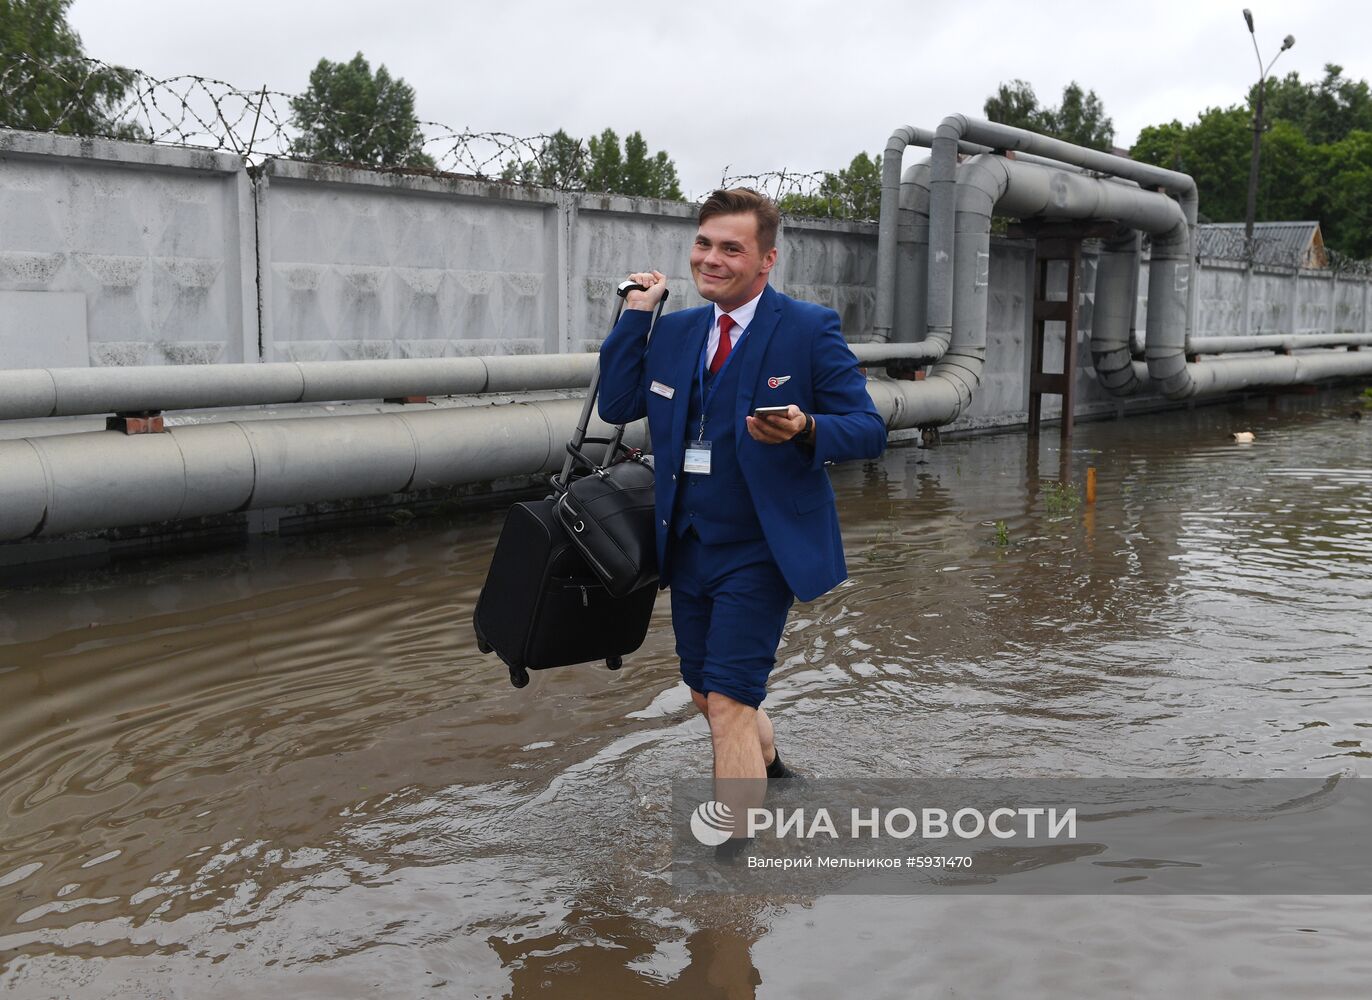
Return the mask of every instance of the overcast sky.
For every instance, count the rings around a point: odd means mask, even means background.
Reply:
[[[198,4],[183,0],[76,0],[69,15],[90,56],[141,69],[156,77],[190,74],[219,78],[243,88],[300,92],[319,57],[345,61],[358,51],[416,88],[418,117],[464,129],[531,135],[563,129],[583,138],[610,126],[622,135],[640,129],[652,149],[666,149],[675,161],[688,197],[708,192],[726,169],[732,174],[844,167],[857,151],[880,152],[892,130],[903,123],[932,128],[948,113],[981,114],[984,100],[1002,80],[1026,79],[1044,104],[1055,104],[1071,79],[1098,93],[1115,124],[1117,145],[1130,146],[1142,127],[1176,118],[1190,122],[1203,107],[1239,103],[1259,73],[1240,3],[1211,0],[1077,0],[957,0],[936,4],[906,0],[775,0],[771,3],[667,4],[510,0],[239,0]],[[1288,32],[1298,40],[1272,70],[1317,79],[1330,61],[1356,79],[1372,78],[1372,4],[1361,0],[1315,0],[1309,4],[1250,0],[1265,61],[1273,57]]]

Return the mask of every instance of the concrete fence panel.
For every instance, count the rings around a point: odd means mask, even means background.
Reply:
[[[559,208],[555,193],[506,184],[274,160],[265,165],[257,184],[264,361],[301,361],[447,357],[468,355],[558,352]]]
[[[222,153],[0,130],[0,368],[191,364],[257,360],[257,328],[254,228],[249,178],[239,157]]]

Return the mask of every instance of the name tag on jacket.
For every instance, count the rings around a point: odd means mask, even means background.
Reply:
[[[650,391],[667,399],[672,399],[674,395],[675,389],[657,381],[653,381],[650,387]]]

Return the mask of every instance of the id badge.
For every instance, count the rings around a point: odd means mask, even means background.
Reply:
[[[700,440],[688,444],[685,451],[684,472],[705,475],[711,474],[711,442]]]

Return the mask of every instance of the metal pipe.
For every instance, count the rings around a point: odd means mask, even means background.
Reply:
[[[929,157],[924,157],[904,171],[901,182],[897,229],[897,275],[894,291],[895,314],[892,338],[895,343],[914,346],[925,337],[929,233]],[[927,347],[921,347],[924,360],[938,360]]]
[[[1153,236],[1150,252],[1148,306],[1146,319],[1145,358],[1149,375],[1168,398],[1183,398],[1194,393],[1193,375],[1186,361],[1186,341],[1189,334],[1191,277],[1192,269],[1188,234],[1182,225],[1172,230]]]
[[[947,347],[946,324],[932,340],[927,323],[913,324],[907,330],[897,325],[898,249],[899,211],[904,184],[911,179],[909,173],[902,175],[903,154],[908,145],[932,147],[937,133],[907,125],[896,129],[887,142],[882,161],[882,185],[878,232],[878,254],[874,314],[874,341],[926,342],[926,360],[936,361]],[[1127,178],[1117,170],[1105,170],[1099,165],[1081,165],[1060,156],[1040,155],[1026,151],[1017,156],[1018,161],[1054,166],[1060,169],[1086,171],[1093,169],[1122,180]],[[950,276],[944,274],[936,280],[935,273],[951,267],[951,256],[945,260],[929,261],[927,283],[939,283],[939,315],[945,316],[951,308]],[[953,152],[971,156],[993,152],[992,146],[958,138]],[[940,220],[944,253],[951,255],[951,221],[951,217]],[[951,164],[944,163],[945,184],[950,183],[956,164],[956,154]],[[927,190],[931,188],[927,175],[921,185]],[[1068,150],[1081,149],[1069,144],[1060,144]],[[1115,156],[1114,161],[1131,163]]]
[[[1124,363],[1110,370],[1121,389],[1141,387],[1149,376],[1163,379],[1163,391],[1223,392],[1271,379],[1276,383],[1363,374],[1372,363],[1351,353],[1201,365],[1186,365],[1183,339],[1189,299],[1189,228],[1178,202],[1157,192],[999,156],[979,155],[959,167],[956,178],[953,308],[949,348],[924,381],[872,382],[869,390],[891,428],[952,424],[967,409],[980,384],[986,351],[990,221],[993,214],[1058,218],[1108,218],[1154,233],[1147,327],[1148,369],[1133,362],[1128,352],[1135,291],[1137,234],[1128,230],[1109,246],[1104,273],[1104,340],[1094,346]],[[1178,361],[1181,377],[1168,366]]]
[[[923,345],[904,343],[861,343],[848,345],[861,365],[876,365],[889,362],[910,362],[923,363],[928,361],[927,352]]]
[[[1335,346],[1372,346],[1372,334],[1319,334],[1315,335],[1271,335],[1225,336],[1194,338],[1188,344],[1190,353],[1211,355],[1266,350],[1290,351],[1307,348]]]
[[[555,471],[583,403],[570,399],[397,414],[253,421],[176,427],[163,434],[125,436],[117,431],[56,435],[0,442],[0,540],[11,540],[365,496],[379,496]],[[630,426],[627,442],[640,448],[648,443],[644,424]],[[602,437],[608,428],[594,419],[591,432]]]
[[[869,381],[869,392],[890,429],[942,425],[954,422],[970,404],[980,384],[986,353],[991,218],[995,205],[1008,189],[1012,164],[1002,158],[983,154],[975,156],[957,170],[953,222],[957,236],[955,247],[956,263],[949,276],[956,284],[950,290],[949,347],[922,381]]]
[[[1132,359],[1133,328],[1141,259],[1141,238],[1138,229],[1122,226],[1114,236],[1104,241],[1097,266],[1091,344],[1093,366],[1102,385],[1113,394],[1123,396],[1136,393],[1148,383],[1147,365]]]
[[[874,316],[874,342],[887,342],[891,340],[895,309],[895,287],[897,276],[897,241],[898,211],[902,179],[904,150],[910,145],[930,147],[935,134],[929,131],[906,125],[896,129],[889,138],[883,153],[881,191],[878,226],[878,251]],[[961,143],[958,148],[965,153],[982,153],[990,150],[972,143]],[[929,360],[938,359],[931,349]]]
[[[1259,386],[1302,384],[1336,378],[1363,377],[1372,375],[1372,352],[1352,352],[1344,350],[1329,350],[1310,354],[1257,358],[1217,358],[1202,364],[1188,364],[1193,380],[1192,395],[1204,395],[1226,393]]]
[[[878,219],[878,233],[873,341],[879,343],[890,342],[894,319],[894,292],[897,269],[897,232],[900,187],[903,165],[903,152],[912,139],[913,127],[905,126],[896,130],[889,139],[883,152],[881,190]]]
[[[1194,179],[1185,174],[1059,140],[1010,126],[954,114],[944,119],[936,133],[933,161],[946,160],[957,151],[950,144],[966,140],[983,144],[997,150],[1020,150],[1060,163],[1074,165],[1093,172],[1134,181],[1144,188],[1160,189],[1177,196],[1189,227],[1194,227],[1197,218],[1198,196]]]
[[[930,256],[929,336],[938,338],[951,322],[951,300],[944,295],[952,259],[953,232],[951,228],[952,178],[956,163],[958,142],[971,140],[1001,150],[1019,150],[1114,177],[1132,180],[1144,188],[1159,188],[1178,197],[1185,226],[1184,260],[1174,259],[1176,233],[1164,248],[1165,268],[1172,277],[1171,286],[1188,298],[1179,309],[1166,309],[1169,320],[1178,310],[1183,322],[1181,337],[1184,373],[1184,340],[1189,331],[1190,263],[1193,253],[1198,198],[1194,180],[1189,176],[1065,142],[1009,126],[958,115],[946,117],[937,130],[933,144]],[[1153,330],[1155,277],[1150,269],[1149,330]],[[1158,357],[1158,365],[1164,369],[1172,366],[1171,358]],[[1185,390],[1184,379],[1173,374],[1178,392]],[[1097,217],[1116,218],[1108,214]]]
[[[587,387],[598,357],[592,354],[568,354],[367,361],[161,366],[113,368],[30,369],[0,371],[0,420],[75,415],[426,396],[439,396]]]
[[[0,441],[0,542],[358,497],[388,495],[554,471],[583,404],[569,399],[394,414],[250,421],[179,426],[163,434],[126,436],[116,432],[92,432]],[[978,387],[985,354],[987,276],[982,266],[990,243],[984,184],[996,182],[996,162],[967,173],[968,179],[982,184],[959,200],[960,247],[953,344],[925,381],[868,380],[868,390],[888,426],[894,428],[948,424],[965,411]],[[1328,351],[1287,357],[1219,360],[1194,367],[1197,393],[1232,391],[1251,385],[1284,384],[1372,374],[1372,352]],[[641,421],[629,428],[628,443],[646,448],[646,429]],[[602,437],[608,428],[594,420],[591,432]]]
[[[1093,360],[1105,387],[1122,396],[1141,390],[1150,380],[1150,369],[1131,360],[1130,337],[1137,287],[1139,230],[1153,234],[1153,255],[1150,271],[1147,340],[1160,367],[1175,358],[1185,365],[1183,337],[1188,300],[1187,288],[1190,272],[1185,256],[1190,234],[1182,210],[1175,200],[1155,191],[1017,159],[1007,161],[1007,185],[996,207],[996,213],[1023,217],[1115,220],[1128,229],[1114,241],[1108,242],[1097,273],[1096,311],[1092,341]]]

